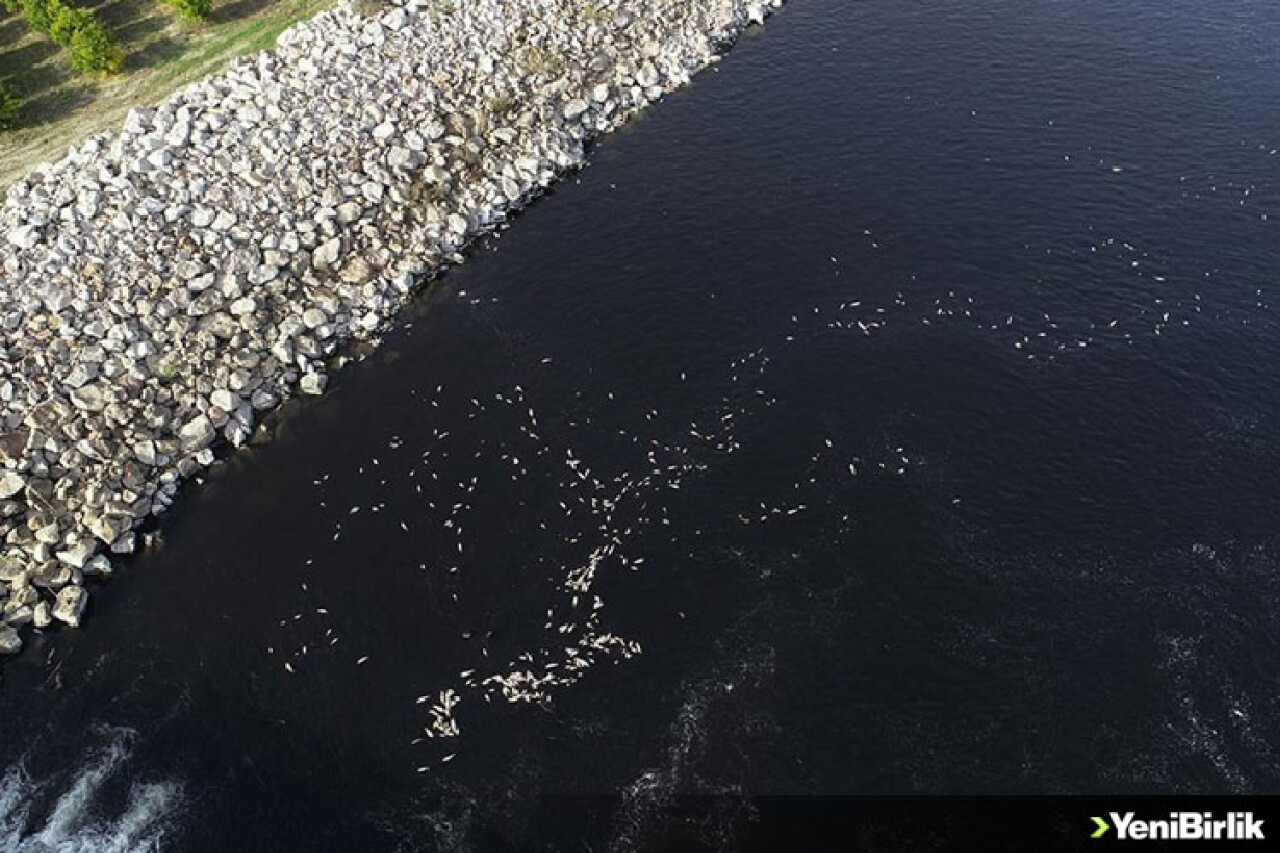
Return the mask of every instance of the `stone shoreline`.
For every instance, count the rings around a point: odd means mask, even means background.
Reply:
[[[421,281],[460,259],[460,250],[584,161],[586,141],[617,126],[715,60],[750,23],[762,23],[778,0],[395,0],[366,18],[347,2],[281,34],[276,50],[239,60],[227,72],[185,88],[158,107],[133,110],[119,135],[92,137],[58,163],[39,168],[10,189],[0,215],[0,534],[0,655],[20,651],[24,626],[79,625],[87,599],[85,578],[110,575],[113,558],[141,547],[137,527],[172,504],[181,481],[211,464],[219,444],[243,445],[259,417],[296,392],[322,394],[329,362],[353,338],[371,339]]]

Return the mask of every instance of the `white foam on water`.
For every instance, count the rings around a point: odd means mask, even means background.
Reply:
[[[182,800],[182,786],[174,781],[134,783],[124,810],[109,814],[102,808],[102,795],[120,784],[118,776],[126,768],[131,755],[132,732],[115,732],[106,747],[89,753],[67,789],[57,796],[46,816],[39,818],[36,804],[49,796],[50,783],[33,782],[23,760],[7,771],[0,783],[0,850],[15,853],[138,853],[161,850],[161,842],[172,828],[172,819]]]
[[[125,743],[118,738],[90,765],[81,771],[69,790],[60,797],[34,842],[56,850],[83,825],[92,806],[93,800],[107,778],[117,770],[128,754]]]
[[[162,850],[160,843],[166,834],[167,818],[175,810],[181,795],[181,787],[174,782],[163,782],[136,786],[133,790],[127,810],[98,844],[89,848],[81,848],[87,853],[127,853],[127,851]]]
[[[16,850],[21,840],[21,832],[27,822],[29,803],[24,793],[29,788],[30,784],[25,772],[18,766],[7,771],[0,783],[0,850]]]

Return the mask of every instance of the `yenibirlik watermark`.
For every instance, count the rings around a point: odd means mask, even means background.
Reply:
[[[1092,816],[1095,827],[1091,838],[1105,838],[1114,827],[1114,840],[1227,840],[1236,841],[1265,840],[1263,825],[1265,821],[1254,817],[1253,812],[1231,812],[1217,819],[1213,812],[1170,812],[1167,819],[1140,819],[1132,812],[1123,813],[1109,812],[1110,822],[1102,817]]]

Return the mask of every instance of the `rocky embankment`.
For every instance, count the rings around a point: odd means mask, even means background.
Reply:
[[[142,546],[135,528],[171,504],[182,480],[212,463],[219,444],[239,446],[251,436],[258,418],[293,393],[320,394],[326,386],[326,368],[349,339],[373,336],[423,279],[454,260],[469,239],[495,226],[584,158],[584,143],[691,78],[780,0],[412,0],[374,7],[342,5],[282,34],[276,51],[237,61],[227,72],[188,87],[156,108],[134,110],[119,135],[95,137],[11,187],[0,215],[0,535],[0,654],[19,651],[25,625],[79,624],[87,599],[85,578],[111,574],[112,559]]]

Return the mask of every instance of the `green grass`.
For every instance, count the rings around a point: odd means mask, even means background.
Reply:
[[[14,129],[0,132],[0,188],[6,187],[39,163],[60,158],[70,146],[95,133],[119,127],[130,108],[157,103],[181,87],[224,68],[234,58],[272,47],[281,31],[333,4],[333,0],[216,0],[208,22],[190,22],[156,0],[91,0],[89,4],[127,53],[123,73],[102,79],[72,72],[65,52],[40,35],[31,33],[20,19],[0,9],[0,78],[25,98]]]

